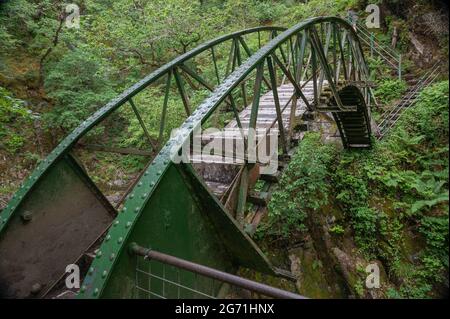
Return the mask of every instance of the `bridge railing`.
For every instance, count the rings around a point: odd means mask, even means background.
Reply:
[[[201,100],[197,96],[207,95],[207,91],[212,91],[249,57],[244,50],[244,46],[255,52],[273,38],[276,31],[280,32],[286,28],[268,26],[239,31],[211,40],[180,56],[148,75],[92,114],[62,140],[23,183],[0,214],[0,273],[4,274],[1,284],[8,287],[8,296],[27,297],[33,284],[39,282],[43,289],[33,296],[46,296],[63,275],[66,265],[76,262],[85,254],[92,255],[104,235],[108,230],[134,188],[139,186],[139,180],[143,178],[155,157],[170,137],[171,129],[180,125],[194,112]],[[130,159],[140,163],[137,171],[125,171],[123,163]],[[18,264],[24,273],[13,275],[6,264]],[[134,123],[142,137],[135,138],[128,129]],[[114,159],[107,163],[98,161],[105,151]],[[24,253],[17,256],[15,242],[23,242]],[[163,96],[157,105],[153,97],[155,92]],[[68,220],[62,233],[59,220]],[[35,240],[35,233],[42,235],[41,240]],[[206,70],[198,66],[207,64]],[[15,281],[17,275],[24,280]],[[48,253],[54,258],[47,258]],[[86,224],[90,227],[80,227]]]
[[[85,278],[79,298],[118,297],[130,297],[127,285],[136,269],[130,269],[129,256],[124,252],[131,242],[150,243],[162,251],[199,263],[215,261],[220,269],[237,264],[271,274],[278,274],[264,255],[243,229],[242,221],[246,210],[249,192],[256,182],[258,165],[245,160],[227,189],[226,197],[218,199],[205,184],[191,163],[178,162],[173,159],[182,153],[184,145],[191,144],[196,127],[211,127],[216,114],[229,116],[228,120],[235,120],[244,140],[252,141],[256,138],[250,132],[261,124],[280,127],[281,152],[286,152],[289,145],[289,134],[283,135],[285,131],[283,113],[289,104],[289,130],[295,126],[297,109],[338,114],[347,114],[357,119],[362,129],[357,131],[354,143],[344,141],[344,146],[357,145],[370,146],[370,128],[368,115],[371,96],[368,70],[357,34],[347,22],[335,17],[319,17],[306,20],[289,29],[266,27],[239,32],[210,41],[165,65],[134,85],[95,113],[64,139],[38,167],[15,195],[0,217],[0,250],[10,263],[23,265],[23,281],[16,282],[5,265],[0,262],[2,277],[19,298],[26,296],[34,282],[41,282],[50,289],[64,272],[65,266],[75,262],[85,253],[95,256]],[[133,180],[115,207],[111,205],[76,159],[72,151],[79,141],[124,104],[128,104],[149,143],[157,144],[144,150],[152,153],[147,159],[146,165]],[[146,127],[147,122],[140,112],[137,96],[152,84],[160,84],[164,93],[161,114],[161,125],[167,118],[169,94],[175,94],[181,107],[174,112],[184,121],[166,143],[159,134],[158,141],[153,140]],[[213,85],[211,79],[188,63],[206,51],[211,62],[210,75],[215,75],[218,85]],[[271,91],[276,116],[267,121],[262,111],[261,96]],[[288,104],[283,105],[278,86],[283,77],[293,88]],[[228,60],[225,55],[219,66],[214,57],[217,53],[213,47],[228,42]],[[254,51],[243,38],[246,35],[258,36],[254,43]],[[22,254],[17,256],[15,246],[19,242],[24,245]],[[241,123],[240,112],[248,106],[248,116]],[[260,41],[260,32],[269,32],[267,42]],[[198,95],[191,94],[196,87],[206,89]],[[43,237],[40,241],[33,240],[36,232]],[[35,217],[24,226],[30,213]],[[59,271],[56,275],[49,271],[50,267]],[[44,241],[49,244],[40,246],[34,243]],[[92,230],[95,223],[101,224],[99,229]],[[351,133],[341,136],[343,140],[350,137]],[[67,220],[62,231],[61,220]],[[247,143],[245,149],[247,153],[251,144]],[[206,91],[212,91],[205,100]],[[339,123],[345,124],[345,115]],[[201,237],[202,249],[198,249]],[[87,223],[90,227],[79,227]],[[30,268],[39,270],[31,273]]]
[[[137,244],[132,244],[129,251],[137,257],[136,264],[136,271],[135,292],[137,298],[146,299],[150,299],[154,298],[161,299],[205,298],[209,299],[238,297],[243,298],[251,296],[257,298],[265,297],[287,299],[305,299],[305,297],[288,291],[276,288],[219,270],[192,262],[150,249],[138,246]]]

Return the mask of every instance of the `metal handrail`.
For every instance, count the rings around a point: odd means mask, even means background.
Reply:
[[[385,119],[379,124],[380,128],[383,124],[392,113],[394,113],[397,108],[397,107],[402,106],[406,103],[406,100],[411,99],[414,94],[415,94],[422,89],[427,82],[428,79],[437,71],[438,67],[438,63],[436,63],[431,69],[430,71],[426,73],[420,78],[418,83],[414,86],[412,90],[409,91],[407,95],[403,97],[400,103],[398,104],[391,110],[384,112],[382,116]]]
[[[419,81],[399,103],[391,110],[383,113],[382,118],[383,119],[378,127],[380,134],[379,139],[383,138],[390,129],[397,123],[399,119],[401,114],[401,110],[408,105],[410,106],[414,105],[417,101],[418,97],[414,96],[420,91],[429,86],[439,75],[439,62],[437,62],[430,70],[421,77]],[[399,115],[393,122],[392,119],[398,115]]]
[[[397,69],[399,68],[399,64],[398,66],[399,61],[398,59],[393,57],[394,60],[394,62],[391,61],[391,60],[384,56],[382,52],[380,52],[377,48],[373,47],[373,49],[376,53],[384,58],[393,68]],[[360,40],[367,45],[370,46],[370,42],[368,42],[368,40],[363,37],[360,37]],[[396,62],[398,63],[393,63],[395,62]]]
[[[402,55],[393,49],[383,45],[374,40],[373,33],[368,30],[361,22],[358,21],[352,25],[354,25],[356,31],[360,37],[361,42],[371,47],[371,51],[373,51],[383,58],[387,62],[388,62],[391,67],[397,70],[399,79],[403,78],[402,77]]]
[[[399,62],[399,59],[400,53],[397,52],[393,50],[393,49],[386,46],[382,45],[378,42],[374,41],[374,45],[378,46],[381,49],[386,53],[389,55],[398,62]],[[365,37],[370,39],[371,35],[369,30],[360,24],[357,24],[356,26],[359,32]]]
[[[401,112],[399,111],[405,106],[403,106],[399,108],[396,110],[398,111],[393,114],[392,113],[391,119],[397,115],[399,116],[393,121],[389,122],[388,127],[383,129],[386,132],[382,133],[382,138],[387,132],[390,129],[397,123],[401,116]],[[422,88],[424,88],[430,85],[439,75],[439,73],[437,73],[428,79],[426,85]],[[415,104],[417,102],[418,98],[416,98],[411,102],[410,101],[409,106],[411,106]]]
[[[142,247],[135,243],[130,244],[130,252],[136,255],[144,257],[150,260],[155,260],[162,263],[189,271],[200,275],[226,283],[248,290],[270,297],[282,299],[307,299],[306,297],[287,291],[270,286],[247,279],[221,271],[202,265],[179,258],[166,254],[147,248]]]

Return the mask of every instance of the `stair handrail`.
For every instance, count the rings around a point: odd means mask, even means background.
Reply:
[[[405,104],[405,100],[409,99],[422,88],[424,84],[427,80],[438,68],[439,61],[438,63],[435,63],[431,69],[421,76],[417,84],[410,89],[408,93],[404,96],[402,98],[400,102],[392,109],[387,111],[382,114],[382,118],[386,118],[385,117],[390,115],[396,110],[398,106],[402,106]],[[379,126],[381,126],[383,122],[381,122]]]
[[[401,54],[397,51],[389,46],[383,45],[377,41],[373,41],[373,44],[378,47],[384,51],[393,58],[397,60],[397,62],[399,61],[399,57]],[[357,22],[356,26],[358,31],[363,34],[366,38],[370,38],[372,37],[370,36],[375,34],[371,31],[365,26],[360,22]]]
[[[430,77],[428,77],[426,81],[422,87],[421,86],[421,90],[422,90],[427,87],[438,77],[440,73],[438,71],[437,73],[435,72],[437,69],[431,74],[430,73]],[[398,110],[391,116],[396,116],[397,114],[399,115],[395,120],[390,123],[387,129],[389,130],[390,129],[397,123],[401,116],[401,114],[400,112],[401,108],[396,109]],[[414,105],[417,102],[418,98],[419,97],[415,97],[411,103],[410,102],[410,106]],[[386,131],[383,135],[385,135]]]
[[[398,114],[399,110],[405,106],[408,102],[409,100],[413,99],[413,96],[421,90],[426,82],[432,74],[428,71],[423,77],[418,84],[417,84],[403,97],[402,97],[401,101],[394,106],[391,110],[387,111],[382,115],[383,120],[380,124],[379,127],[382,131],[383,130],[389,125],[388,123],[391,118],[397,114]],[[414,100],[416,99],[418,98],[414,98]]]
[[[419,81],[408,94],[404,96],[400,102],[391,110],[385,112],[382,116],[383,119],[379,126],[378,124],[378,129],[380,132],[380,139],[386,134],[389,129],[393,127],[398,120],[399,120],[400,116],[393,122],[388,121],[398,114],[405,105],[409,103],[410,106],[414,105],[418,100],[418,96],[415,96],[418,92],[429,86],[439,76],[440,72],[438,72],[440,63],[438,61],[430,70],[421,77]]]
[[[351,21],[351,18],[347,17],[354,27],[356,32],[360,35],[360,41],[369,46],[371,50],[371,52],[375,52],[387,62],[388,62],[391,67],[397,70],[399,80],[403,79],[402,78],[402,55],[394,49],[383,45],[378,42],[374,40],[374,33],[370,31],[366,26],[364,26],[360,20],[355,21]],[[393,59],[394,61],[390,60]]]

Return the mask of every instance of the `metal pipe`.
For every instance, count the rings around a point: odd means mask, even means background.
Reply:
[[[208,277],[245,289],[253,291],[269,297],[284,299],[306,299],[306,297],[290,292],[256,282],[234,275],[195,263],[191,262],[150,249],[142,247],[135,243],[130,244],[130,251],[134,254],[158,261],[170,265]]]

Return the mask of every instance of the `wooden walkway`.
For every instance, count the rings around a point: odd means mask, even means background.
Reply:
[[[211,190],[219,197],[223,195],[229,187],[239,172],[239,167],[244,162],[235,154],[225,154],[219,155],[208,155],[194,154],[191,158],[193,164],[197,171],[202,177]],[[271,128],[278,128],[277,116],[274,99],[272,90],[270,91],[262,96],[261,95],[256,125],[257,132],[265,132]],[[294,87],[290,84],[286,84],[278,87],[278,94],[282,116],[283,126],[286,132],[290,126],[292,101],[294,91]],[[224,128],[224,132],[210,134],[202,136],[202,143],[206,144],[210,142],[214,139],[215,143],[222,143],[223,146],[226,138],[242,139],[237,121],[234,119]],[[239,115],[240,122],[242,126],[244,135],[247,137],[252,105],[248,105]],[[302,90],[309,103],[313,103],[314,97],[313,85],[311,81],[306,84]],[[298,99],[294,119],[300,119],[307,109],[303,99]]]

